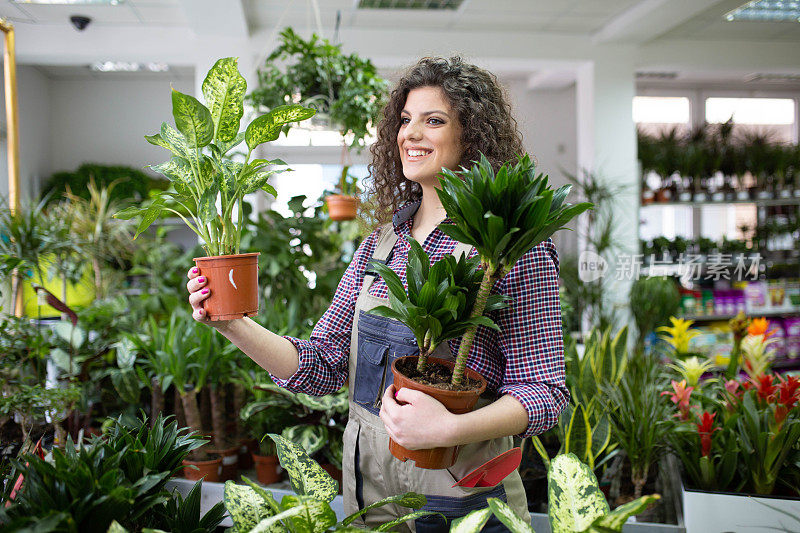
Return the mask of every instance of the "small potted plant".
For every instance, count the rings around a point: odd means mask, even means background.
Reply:
[[[483,315],[488,304],[496,305],[490,296],[491,288],[511,271],[515,263],[527,252],[545,240],[579,214],[593,206],[588,202],[572,205],[565,202],[572,185],[566,185],[555,191],[548,186],[548,178],[542,175],[536,176],[534,164],[526,153],[515,162],[507,162],[496,172],[484,156],[469,169],[463,168],[457,173],[444,168],[437,193],[453,224],[442,224],[438,227],[454,240],[476,247],[482,273],[468,320],[472,322],[465,331],[454,363],[430,359],[425,361],[425,351],[441,333],[433,320],[422,338],[415,332],[423,361],[417,356],[397,358],[392,365],[396,388],[410,387],[439,397],[404,371],[426,372],[433,365],[444,365],[447,373],[452,375],[445,396],[455,396],[456,412],[467,412],[473,408],[487,382],[465,367],[478,325],[491,327],[493,323]],[[423,330],[410,319],[417,318],[416,304],[401,296],[402,286],[392,288],[390,275],[387,284],[390,288],[390,301],[397,318],[416,331]],[[425,279],[432,277],[433,268],[421,261],[409,261],[407,276],[409,280],[409,297],[414,290],[421,290]],[[471,374],[472,384],[464,375]],[[454,462],[456,457],[454,452],[449,458]],[[450,316],[458,315],[455,309]],[[450,465],[432,467],[442,468]]]
[[[257,253],[240,254],[240,240],[246,222],[242,203],[245,195],[262,190],[275,196],[276,191],[268,182],[271,175],[283,171],[270,168],[281,160],[251,159],[252,151],[263,143],[276,140],[285,124],[310,118],[316,111],[299,105],[280,106],[253,120],[243,131],[239,132],[246,82],[239,72],[236,58],[224,58],[217,61],[208,73],[202,85],[206,105],[189,95],[172,90],[173,115],[176,129],[164,122],[159,133],[144,138],[150,143],[168,149],[173,155],[169,161],[150,167],[172,180],[172,188],[160,193],[148,206],[134,206],[115,214],[116,218],[126,219],[141,216],[134,238],[144,231],[165,210],[180,217],[203,241],[208,256],[194,259],[201,273],[207,275],[212,296],[205,301],[204,306],[209,320],[227,320],[255,314],[258,310],[257,275]],[[247,144],[247,154],[244,162],[237,161],[228,153],[243,141]],[[190,214],[192,221],[166,203],[174,202]]]
[[[325,200],[329,215],[332,220],[341,221],[352,220],[356,218],[359,201],[360,190],[358,186],[358,178],[349,173],[349,166],[344,166],[342,170],[340,180],[335,194],[327,195]]]

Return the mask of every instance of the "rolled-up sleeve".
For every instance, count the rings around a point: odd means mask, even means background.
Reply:
[[[499,284],[499,290],[514,299],[512,307],[496,313],[494,318],[501,330],[497,335],[497,348],[501,351],[500,358],[506,361],[502,381],[498,389],[500,395],[507,394],[518,400],[528,412],[528,428],[519,436],[523,438],[542,433],[554,426],[569,400],[569,392],[565,383],[564,351],[558,281],[558,256],[552,241],[548,239],[525,254],[516,264],[512,270]]]
[[[283,380],[271,375],[276,384],[293,392],[300,392],[316,396],[320,396],[336,392],[344,385],[348,377],[348,364],[353,321],[356,303],[363,279],[366,266],[373,253],[377,238],[377,229],[361,243],[337,288],[330,306],[315,325],[308,340],[287,336],[283,336],[295,345],[299,354],[299,366],[297,371],[287,379]]]

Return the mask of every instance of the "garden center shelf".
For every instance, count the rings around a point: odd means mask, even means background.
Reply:
[[[790,198],[751,199],[710,200],[704,201],[680,201],[658,202],[652,202],[640,205],[643,208],[654,206],[690,206],[719,205],[742,204],[755,204],[761,206],[769,206],[796,205],[800,204],[800,197],[792,197]]]
[[[792,309],[794,310],[776,311],[755,311],[746,313],[748,316],[757,317],[763,317],[767,318],[772,317],[795,316],[800,315],[800,309]],[[734,318],[737,315],[729,314],[724,314],[720,315],[686,315],[682,317],[687,320],[691,320],[697,322],[724,321]]]

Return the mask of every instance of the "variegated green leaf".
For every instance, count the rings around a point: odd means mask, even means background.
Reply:
[[[281,501],[281,508],[286,509],[300,507],[304,508],[304,512],[290,517],[286,520],[291,523],[290,530],[297,532],[303,532],[314,533],[320,531],[324,531],[336,524],[337,520],[335,513],[327,502],[319,500],[309,496],[295,495],[285,495]]]
[[[112,382],[121,399],[126,402],[133,405],[138,404],[140,395],[139,380],[135,371],[131,369],[126,369],[113,372],[111,375]]]
[[[245,133],[245,140],[249,149],[252,150],[259,145],[265,142],[270,142],[276,140],[280,133],[282,126],[287,123],[305,120],[313,116],[316,112],[315,110],[298,105],[279,106],[266,114],[256,119],[247,126]]]
[[[261,171],[248,175],[244,181],[243,189],[246,195],[259,190],[268,190],[274,197],[276,193],[274,188],[268,184],[269,179],[273,173],[272,171]]]
[[[134,240],[154,222],[164,210],[164,203],[163,199],[159,197],[159,198],[152,202],[146,211],[142,214],[142,218],[137,226],[136,231],[134,236]]]
[[[548,490],[549,506],[548,513],[553,533],[572,533],[576,531],[584,531],[590,527],[598,517],[606,515],[609,511],[609,507],[603,494],[600,490],[594,473],[573,454],[561,454],[552,460],[548,477]]]
[[[202,196],[198,208],[198,215],[201,220],[207,223],[211,221],[218,216],[216,205],[216,201],[218,193],[217,187],[213,186],[207,189]]]
[[[128,533],[128,530],[117,522],[115,519],[110,525],[107,531],[107,533]]]
[[[381,532],[388,531],[392,528],[400,524],[420,518],[433,515],[438,515],[442,516],[441,513],[430,511],[415,511],[417,512],[410,513],[391,521],[380,525],[374,530]]]
[[[276,514],[281,511],[280,505],[273,496],[272,492],[255,483],[245,476],[242,476],[242,480],[272,509],[272,513]]]
[[[275,528],[279,526],[281,521],[304,512],[304,507],[295,507],[282,512],[276,515],[266,518],[257,524],[254,528],[250,530],[250,533],[266,533],[274,531],[282,531],[286,529],[282,528]]]
[[[224,489],[224,495],[223,499],[225,507],[232,520],[234,533],[247,533],[253,529],[259,522],[275,514],[272,509],[262,497],[258,495],[254,489],[250,487],[236,484],[231,481],[226,481]]]
[[[603,527],[617,532],[622,531],[622,527],[630,516],[636,515],[644,511],[651,504],[660,498],[660,495],[655,494],[641,497],[635,500],[619,506],[610,513],[596,519],[594,523],[595,526]]]
[[[483,509],[472,511],[466,515],[454,521],[451,526],[450,533],[477,533],[481,531],[493,512],[488,508]]]
[[[171,127],[167,122],[162,123],[159,139],[161,139],[162,145],[166,147],[175,155],[188,160],[193,158],[192,149],[191,151],[186,139],[180,132]]]
[[[586,461],[591,454],[591,427],[582,404],[578,404],[574,409],[566,431],[564,447],[565,453],[574,453],[581,461]]]
[[[310,456],[317,452],[325,445],[328,435],[327,427],[316,424],[303,424],[284,429],[282,433],[283,437],[301,446],[306,453]]]
[[[514,512],[510,506],[501,500],[496,498],[488,498],[487,502],[491,511],[512,533],[535,533],[530,524],[522,519]]]
[[[173,115],[177,129],[183,134],[187,144],[190,148],[201,148],[209,144],[213,140],[214,128],[210,111],[193,96],[187,95],[173,89],[172,96]]]
[[[303,451],[301,447],[280,435],[271,433],[267,435],[276,443],[277,452],[281,466],[287,471],[293,488],[298,494],[311,496],[329,503],[338,493],[338,483]]]
[[[229,195],[235,190],[237,177],[245,165],[242,163],[231,161],[226,159],[221,161],[221,166],[222,178],[220,181],[220,191]]]
[[[149,143],[153,145],[162,147],[166,149],[171,150],[171,146],[163,139],[159,133],[149,136],[145,135],[144,137]]]
[[[371,509],[390,504],[395,504],[400,506],[415,509],[423,507],[427,502],[425,495],[409,492],[401,495],[397,495],[385,498],[367,506],[352,514],[342,520],[342,525],[347,525],[351,523],[359,516],[365,513]]]
[[[245,138],[245,132],[241,130],[234,138],[228,142],[219,141],[216,143],[218,148],[223,155],[230,151],[233,148],[237,146],[243,142]]]
[[[238,58],[229,57],[218,60],[208,73],[202,85],[202,92],[209,110],[214,128],[214,138],[224,142],[230,141],[236,137],[243,112],[243,101],[247,86],[245,78],[240,74],[237,64]]]
[[[150,165],[151,169],[163,175],[172,181],[179,181],[188,184],[193,181],[193,175],[191,165],[188,160],[187,160],[182,157],[174,156],[169,161],[156,165]]]

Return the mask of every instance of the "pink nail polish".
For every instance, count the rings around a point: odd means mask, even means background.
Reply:
[[[209,289],[205,288],[206,289],[202,289],[201,294],[207,294],[209,293]]]
[[[203,315],[204,311],[201,309],[202,310],[198,310],[198,314],[201,315]]]
[[[201,277],[197,278],[197,280],[199,283],[204,283],[206,281],[205,277]]]
[[[197,267],[193,267],[192,269],[192,273],[198,273],[198,269]]]

